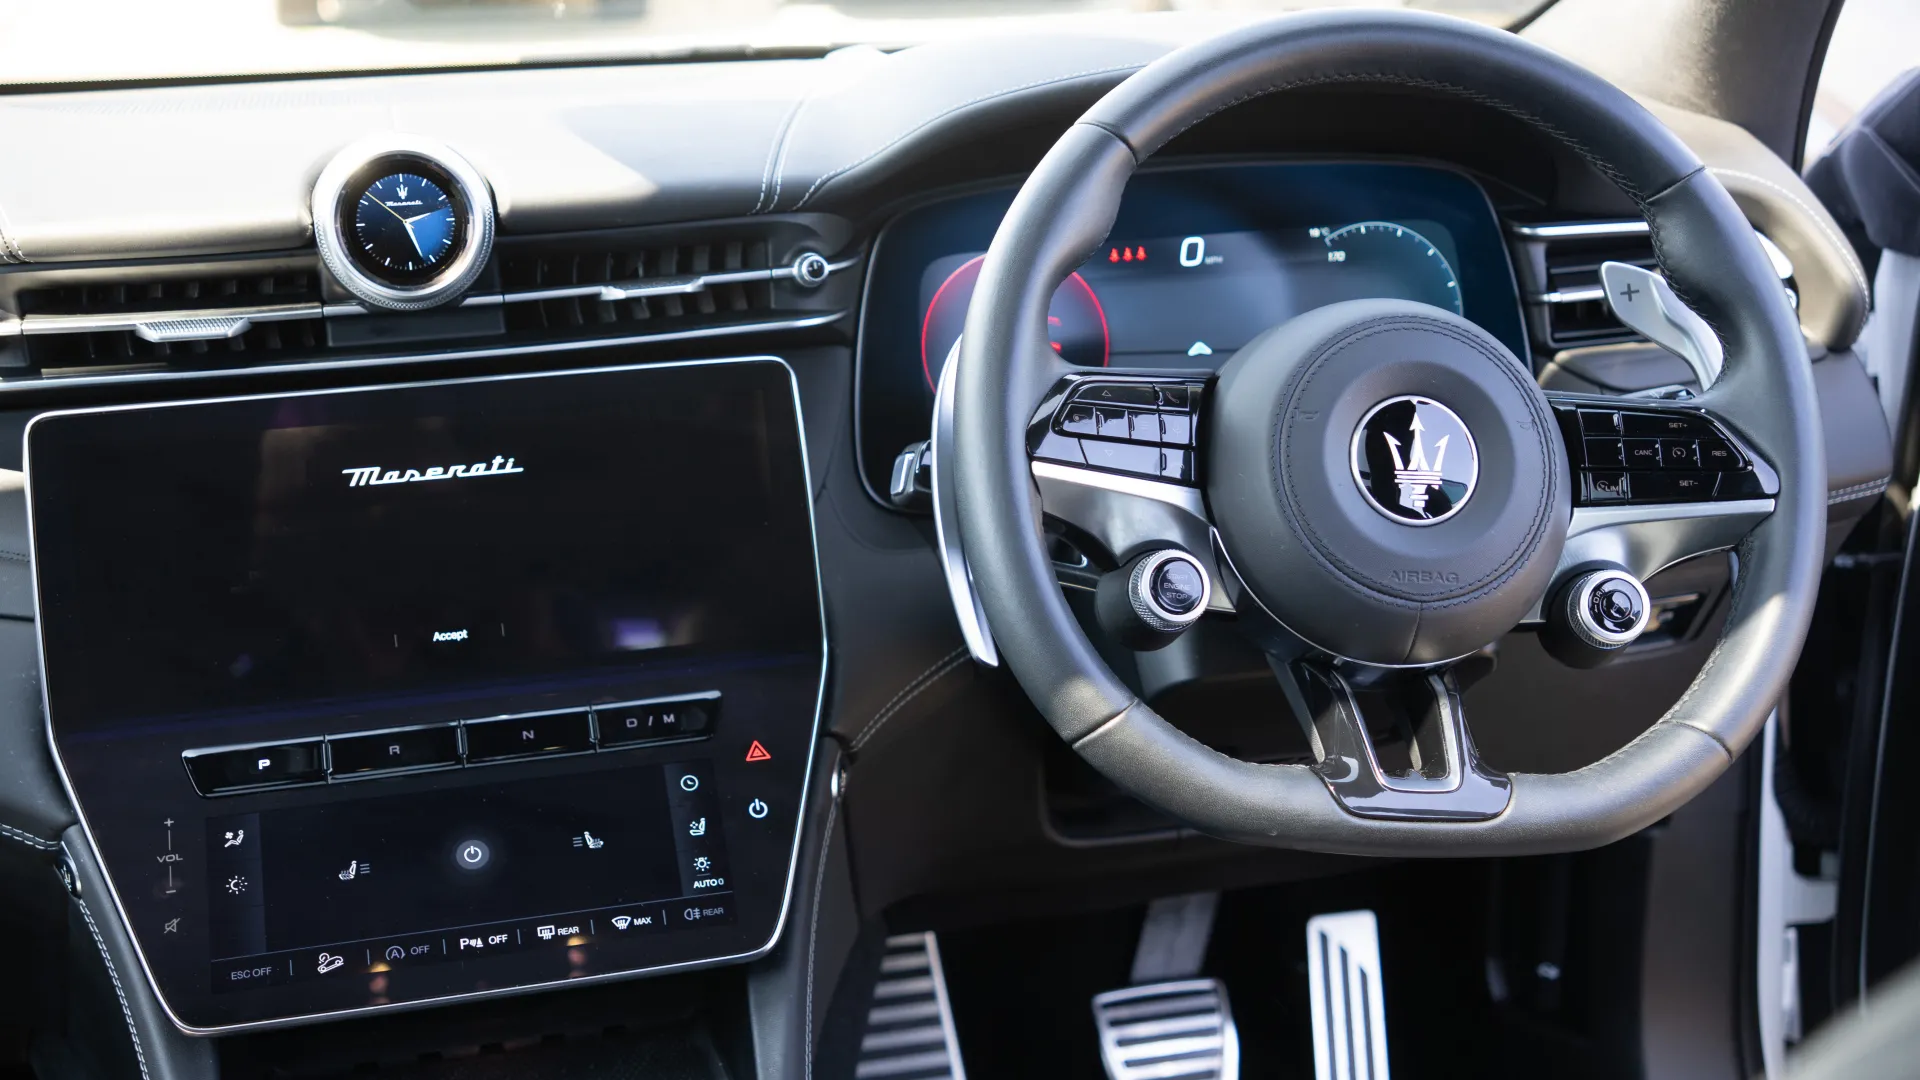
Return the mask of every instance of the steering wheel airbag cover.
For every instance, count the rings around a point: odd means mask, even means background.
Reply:
[[[1543,395],[1519,361],[1488,333],[1451,312],[1402,300],[1351,300],[1317,309],[1270,330],[1237,352],[1220,371],[1209,430],[1208,460],[1226,464],[1212,470],[1208,499],[1224,544],[1242,578],[1264,605],[1297,634],[1334,655],[1379,665],[1432,664],[1475,651],[1518,622],[1546,591],[1564,539],[1571,508],[1564,448]],[[1427,432],[1419,461],[1477,459],[1477,482],[1457,513],[1431,526],[1417,526],[1376,511],[1356,482],[1350,456],[1356,430],[1372,409],[1389,399],[1414,395],[1430,398],[1454,413],[1467,429],[1443,445]],[[1402,456],[1412,463],[1415,440],[1403,438]]]

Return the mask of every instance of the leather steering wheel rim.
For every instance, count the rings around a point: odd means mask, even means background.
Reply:
[[[1099,101],[1059,139],[1019,192],[985,256],[961,341],[953,385],[953,459],[947,464],[962,541],[983,612],[1007,665],[1057,733],[1097,770],[1140,799],[1212,835],[1271,846],[1386,855],[1500,855],[1574,850],[1608,843],[1658,821],[1709,785],[1753,739],[1784,691],[1810,622],[1823,559],[1825,472],[1815,390],[1800,330],[1748,221],[1693,153],[1630,96],[1582,68],[1512,35],[1447,17],[1405,12],[1320,12],[1286,16],[1181,49],[1144,68]],[[1560,141],[1614,181],[1645,212],[1659,265],[1674,289],[1719,335],[1727,352],[1724,375],[1696,401],[1734,429],[1780,476],[1774,508],[1736,548],[1737,571],[1723,635],[1690,688],[1660,720],[1613,755],[1572,773],[1511,775],[1511,798],[1498,815],[1471,821],[1392,820],[1349,813],[1311,767],[1246,763],[1221,754],[1180,732],[1137,698],[1101,659],[1066,603],[1045,546],[1026,442],[1027,420],[1059,369],[1045,343],[1047,300],[1066,275],[1106,240],[1130,174],[1182,131],[1227,107],[1268,93],[1334,84],[1384,85],[1462,97],[1500,110]]]

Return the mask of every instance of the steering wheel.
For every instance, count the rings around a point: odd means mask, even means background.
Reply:
[[[1623,91],[1518,37],[1449,18],[1408,12],[1322,12],[1284,17],[1172,52],[1110,91],[1059,139],[1020,190],[985,256],[959,346],[936,405],[935,484],[944,544],[965,553],[956,588],[992,635],[974,651],[996,651],[1055,730],[1092,766],[1134,796],[1211,835],[1270,846],[1410,856],[1568,851],[1610,842],[1657,821],[1709,785],[1750,742],[1783,692],[1809,625],[1822,563],[1826,482],[1814,386],[1800,329],[1749,223],[1692,152]],[[1268,330],[1228,359],[1214,380],[1185,384],[1164,372],[1070,369],[1047,344],[1047,307],[1056,286],[1106,240],[1131,173],[1182,131],[1217,112],[1260,95],[1333,84],[1373,84],[1461,97],[1505,112],[1569,147],[1635,200],[1649,222],[1670,314],[1713,335],[1725,368],[1698,398],[1636,414],[1723,438],[1748,468],[1736,497],[1599,503],[1567,456],[1582,423],[1620,423],[1621,400],[1563,399],[1542,392],[1527,365],[1491,336],[1453,313],[1401,301],[1354,301],[1315,310]],[[1683,558],[1732,547],[1737,569],[1723,634],[1691,687],[1660,721],[1605,760],[1570,773],[1500,774],[1478,759],[1461,708],[1459,665],[1516,626],[1536,621],[1576,574],[1610,566],[1644,577]],[[1264,647],[1313,748],[1313,764],[1254,764],[1219,754],[1156,715],[1104,662],[1066,602],[1044,535],[1043,516],[1066,521],[1101,541],[1124,564],[1142,552],[1180,550],[1208,579],[1168,593],[1233,615]],[[1192,450],[1153,479],[1049,453],[1068,409],[1090,389],[1124,403],[1189,409],[1199,428]],[[1368,732],[1398,725],[1410,731],[1406,762],[1387,761]],[[1556,724],[1554,702],[1541,702],[1533,724]]]

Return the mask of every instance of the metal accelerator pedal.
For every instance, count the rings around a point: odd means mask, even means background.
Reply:
[[[888,937],[854,1073],[856,1080],[966,1080],[935,935],[929,932]]]
[[[1098,994],[1092,1001],[1105,1069],[1111,1080],[1239,1080],[1239,1044],[1224,986],[1216,979],[1192,979],[1139,986]]]
[[[1384,1011],[1383,976],[1376,916],[1370,909],[1314,916],[1307,922],[1308,969],[1316,1080],[1390,1080]]]
[[[1219,894],[1198,893],[1156,900],[1148,907],[1131,970],[1132,987],[1096,995],[1092,1002],[1103,1063],[1110,1080],[1239,1080],[1239,1044],[1224,985],[1215,979],[1198,978],[1209,945]]]

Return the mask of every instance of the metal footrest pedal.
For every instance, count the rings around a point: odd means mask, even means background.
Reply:
[[[1239,1080],[1239,1043],[1224,985],[1216,979],[1187,979],[1129,987],[1096,995],[1092,1002],[1103,1060],[1110,1080]]]
[[[966,1080],[935,934],[928,932],[888,937],[879,979],[876,983],[854,1072],[855,1080]]]

